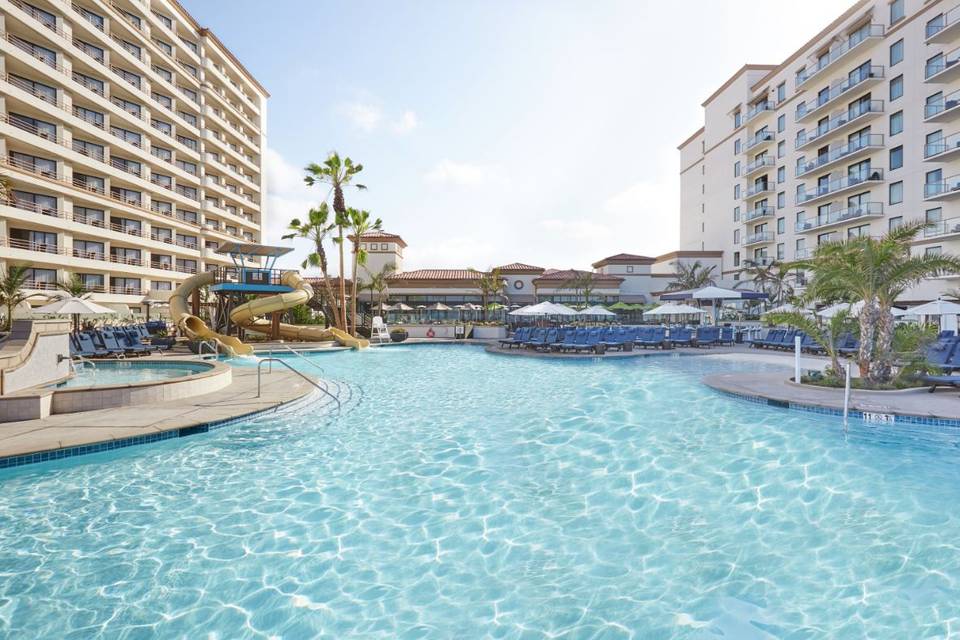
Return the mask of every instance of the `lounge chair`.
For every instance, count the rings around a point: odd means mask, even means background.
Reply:
[[[695,345],[698,347],[708,347],[716,345],[719,341],[719,328],[715,326],[701,326],[697,329]]]
[[[95,345],[104,351],[106,355],[121,358],[125,357],[127,351],[117,340],[110,331],[108,338],[106,330],[92,330],[89,334]]]
[[[933,368],[940,369],[947,372],[960,368],[960,349],[957,348],[960,342],[957,338],[949,337],[936,341],[927,348],[926,359],[927,363]]]
[[[722,345],[734,345],[736,341],[736,332],[734,327],[729,327],[725,326],[720,329],[719,343]]]
[[[855,355],[859,350],[859,341],[854,338],[849,332],[841,336],[837,343],[836,350],[842,355]]]
[[[500,340],[500,346],[505,346],[509,348],[513,348],[513,346],[519,346],[528,338],[531,328],[529,327],[519,327],[514,333],[513,337]]]
[[[543,328],[534,329],[532,336],[528,340],[524,342],[522,346],[536,349],[545,345],[548,344],[547,339],[548,330]]]
[[[654,327],[642,327],[636,343],[645,348],[649,347],[660,348],[664,348],[667,342],[666,335],[666,327],[656,326]]]
[[[551,349],[559,340],[559,331],[555,328],[548,328],[546,331],[541,341],[528,344],[528,347],[532,347],[538,351],[546,351]]]
[[[785,330],[779,329],[769,329],[766,334],[756,340],[752,341],[751,345],[756,348],[770,348],[774,343],[775,345],[777,341],[785,332]]]
[[[670,329],[670,341],[674,347],[679,346],[690,347],[693,343],[693,329],[686,327],[675,327]]]
[[[603,353],[605,349],[601,342],[602,332],[602,328],[591,328],[586,331],[585,339],[583,343],[579,343],[574,346],[574,350],[578,352],[583,351],[590,351],[598,353]]]
[[[928,392],[933,393],[938,386],[960,387],[960,375],[940,374],[942,375],[927,375],[921,376],[921,380],[930,386]]]
[[[955,333],[954,330],[943,330],[938,333],[937,340],[948,338],[953,338]]]
[[[96,344],[92,335],[88,333],[84,332],[75,335],[79,355],[89,358],[92,357],[101,357],[111,355],[108,350]]]
[[[622,327],[615,328],[611,327],[606,329],[601,336],[601,343],[606,350],[622,350],[626,342],[625,338],[626,332]]]
[[[567,328],[564,333],[563,339],[552,345],[554,349],[561,352],[574,350],[578,343],[586,342],[586,331],[582,329]]]

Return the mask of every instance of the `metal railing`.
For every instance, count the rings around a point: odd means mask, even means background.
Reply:
[[[209,359],[204,353],[204,346],[210,349],[214,359],[219,359],[219,343],[215,340],[205,340],[199,342],[198,353],[198,359],[203,360]],[[259,388],[258,390],[258,398],[259,396]]]
[[[319,384],[291,366],[290,364],[281,359],[272,357],[260,359],[257,365],[257,398],[261,397],[262,375],[262,367],[264,363],[268,363],[276,362],[284,366],[291,371],[332,399],[336,403],[338,414],[341,410],[341,404],[339,399],[328,390],[319,385]]]
[[[322,373],[324,372],[323,368],[316,364],[306,357],[300,352],[287,345],[280,341],[279,346],[296,355],[303,360]],[[273,357],[272,346],[268,353],[269,357]]]

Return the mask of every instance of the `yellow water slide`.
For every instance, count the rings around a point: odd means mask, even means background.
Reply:
[[[214,282],[214,272],[204,272],[188,278],[174,291],[169,300],[171,317],[176,324],[187,337],[204,340],[213,340],[218,343],[220,350],[230,355],[251,355],[254,348],[235,337],[216,333],[203,320],[189,313],[188,300],[194,290]],[[270,320],[262,320],[257,317],[305,303],[313,297],[313,289],[296,271],[283,273],[282,282],[295,290],[289,292],[256,299],[236,307],[230,314],[232,322],[249,330],[269,335],[273,331]],[[364,348],[369,346],[369,341],[351,336],[347,333],[337,329],[314,326],[293,325],[281,323],[279,327],[280,336],[287,340],[306,341],[325,341],[334,340],[340,344],[354,348]]]
[[[183,334],[192,339],[207,340],[213,340],[218,344],[220,351],[232,356],[253,354],[253,347],[242,342],[236,337],[220,334],[211,329],[202,319],[190,313],[188,301],[193,292],[200,287],[214,283],[214,271],[200,273],[184,280],[173,292],[169,299],[169,307],[171,318]]]
[[[238,306],[231,312],[230,317],[232,322],[249,330],[269,335],[272,331],[272,324],[269,320],[257,318],[278,311],[282,311],[307,302],[315,296],[312,287],[295,271],[289,271],[282,274],[281,281],[284,285],[291,287],[293,291],[257,299]],[[354,337],[339,329],[307,325],[294,325],[279,323],[279,335],[286,340],[305,341],[325,341],[334,340],[342,345],[354,348],[365,348],[369,346],[369,340]]]

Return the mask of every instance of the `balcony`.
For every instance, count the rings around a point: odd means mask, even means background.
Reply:
[[[872,65],[864,70],[859,70],[846,79],[834,85],[824,95],[818,95],[815,104],[802,104],[797,107],[795,115],[795,122],[801,122],[806,121],[823,112],[828,105],[835,104],[837,100],[843,96],[847,96],[855,91],[864,90],[869,86],[884,79],[884,67],[879,65]]]
[[[925,42],[928,44],[934,44],[950,42],[955,38],[958,32],[957,26],[960,25],[960,5],[957,5],[948,11],[933,18],[927,22],[925,30]]]
[[[763,255],[759,256],[755,256],[751,258],[747,258],[743,261],[746,266],[763,266],[763,267],[776,265],[778,261],[775,257],[767,255]]]
[[[769,180],[760,183],[748,185],[744,192],[744,200],[750,200],[762,196],[772,196],[775,192],[775,186],[774,182]]]
[[[766,155],[756,159],[745,166],[743,173],[744,178],[764,170],[775,168],[776,163],[776,159],[772,156]]]
[[[821,215],[812,219],[797,222],[794,229],[798,233],[803,233],[863,219],[881,217],[883,216],[883,202],[870,202],[832,211],[825,215]]]
[[[949,53],[937,56],[937,60],[925,63],[925,71],[924,78],[926,83],[947,83],[960,76],[960,48],[950,51]]]
[[[871,24],[864,30],[859,30],[832,48],[826,57],[817,61],[816,65],[797,78],[797,84],[798,88],[811,79],[817,76],[845,57],[850,52],[855,50],[858,46],[872,38],[883,38],[885,31],[884,26],[879,24]]]
[[[847,144],[830,149],[827,153],[819,155],[814,159],[807,162],[797,168],[796,177],[801,177],[818,170],[823,169],[838,162],[852,159],[871,151],[883,148],[883,135],[878,134],[863,135]]]
[[[960,133],[954,133],[936,142],[930,143],[924,145],[924,161],[933,162],[939,162],[946,161],[956,156],[960,150]]]
[[[838,135],[856,125],[860,125],[873,116],[884,112],[884,105],[882,100],[872,100],[862,103],[857,103],[846,111],[833,117],[827,122],[808,132],[798,133],[795,142],[795,149],[799,150],[816,142],[820,142],[826,135]]]
[[[924,122],[929,123],[937,123],[953,121],[960,113],[960,89],[945,96],[937,102],[929,103],[925,105]]]
[[[743,222],[748,223],[763,218],[772,218],[775,214],[775,209],[770,206],[761,206],[749,209],[743,214]]]
[[[773,131],[765,130],[756,133],[752,136],[748,136],[744,142],[743,151],[745,153],[751,150],[771,143],[775,141],[775,135]]]
[[[765,99],[748,108],[743,120],[744,125],[764,113],[771,112],[776,109],[776,104],[773,100]]]
[[[768,231],[764,231],[745,236],[742,244],[744,247],[761,244],[772,243],[774,239],[773,233]]]
[[[0,247],[5,247],[38,253],[58,255],[67,255],[66,249],[56,244],[39,243],[21,239],[0,237]]]
[[[945,236],[952,236],[960,234],[960,218],[952,218],[929,223],[923,230],[923,238],[939,238]]]
[[[795,251],[795,260],[806,260],[812,258],[815,252],[815,248],[808,248],[804,247]]]
[[[832,180],[825,184],[817,186],[816,190],[810,193],[802,192],[797,195],[797,205],[803,205],[809,203],[833,198],[838,195],[855,189],[859,189],[883,182],[883,169],[871,169],[870,171],[853,174]]]
[[[960,197],[960,175],[955,175],[945,179],[940,182],[924,184],[924,200],[951,200]]]

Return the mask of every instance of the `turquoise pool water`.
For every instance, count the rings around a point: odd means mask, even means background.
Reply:
[[[78,369],[75,376],[63,382],[56,384],[54,388],[64,388],[129,384],[139,382],[160,381],[194,374],[208,370],[208,367],[186,363],[143,363],[120,361],[101,361],[91,365],[84,365]]]
[[[15,638],[477,638],[946,638],[960,629],[960,469],[956,433],[918,430],[922,438],[855,423],[845,434],[838,418],[772,409],[717,395],[697,383],[703,374],[740,365],[699,358],[661,357],[632,361],[562,362],[494,356],[470,347],[417,346],[315,356],[327,373],[363,390],[338,419],[319,418],[308,409],[263,418],[201,436],[0,474],[0,636]]]

